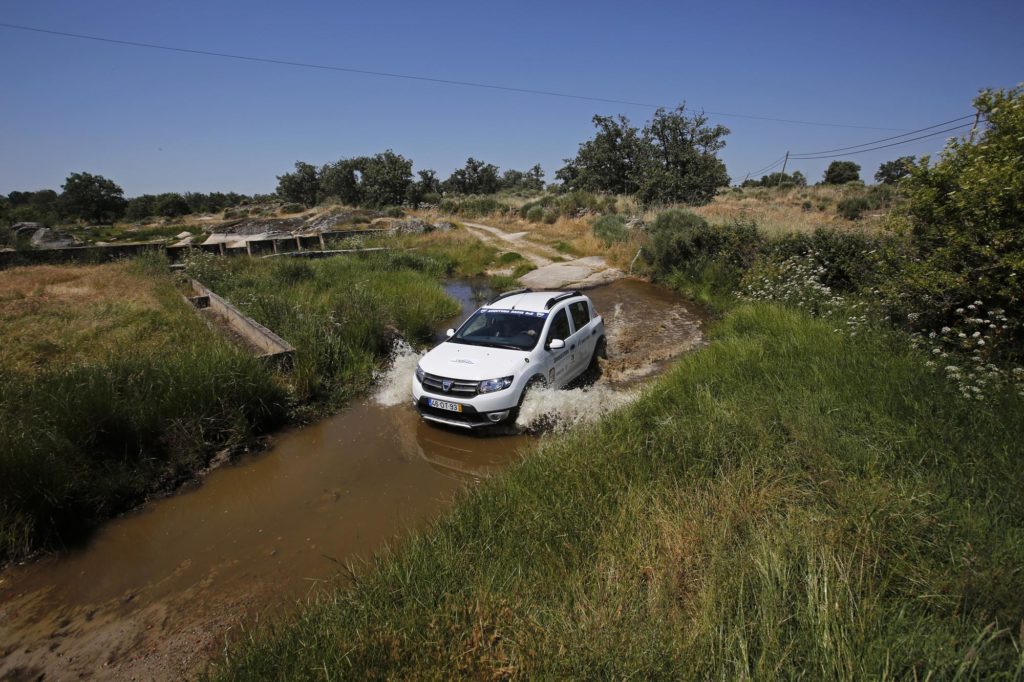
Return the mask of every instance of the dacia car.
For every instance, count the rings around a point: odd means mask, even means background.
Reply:
[[[458,328],[447,330],[447,339],[426,354],[419,362],[412,380],[412,401],[423,419],[436,423],[470,429],[515,421],[527,392],[538,386],[564,387],[596,364],[606,351],[604,320],[596,311],[590,298],[577,291],[533,291],[524,289],[501,294],[479,309]]]

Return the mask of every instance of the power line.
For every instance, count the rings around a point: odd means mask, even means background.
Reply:
[[[821,154],[826,154],[845,151],[873,145],[883,142],[893,140],[929,130],[974,117],[976,114],[970,114],[916,130],[911,131],[898,135],[846,147],[834,149],[809,152],[798,152],[791,155],[794,157],[811,156]]]
[[[966,123],[925,135],[901,141],[860,150],[845,152],[837,155],[829,154],[814,156],[789,157],[792,158],[798,158],[801,160],[812,160],[817,159],[841,157],[864,153],[901,145],[920,140],[937,136],[972,126],[972,123]]]
[[[779,157],[777,160],[765,167],[759,170],[747,173],[745,177],[752,177],[764,174],[768,171],[773,169],[783,162],[785,157]]]
[[[438,78],[330,65],[318,64],[179,47],[52,30],[0,22],[0,27],[23,31],[133,47],[254,62],[341,72],[378,77],[382,77],[487,89],[605,103],[618,104],[655,109],[662,108],[662,105],[536,89],[524,88],[477,82]],[[876,130],[899,131],[903,129],[894,128],[801,120],[707,110],[702,113],[718,116],[813,126]]]

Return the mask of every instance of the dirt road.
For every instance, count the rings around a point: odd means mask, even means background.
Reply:
[[[608,266],[607,262],[601,256],[567,259],[553,248],[525,239],[529,232],[507,232],[495,227],[473,222],[461,222],[465,228],[480,239],[504,251],[514,250],[535,265],[536,269],[520,277],[519,281],[523,286],[539,290],[571,288],[587,288],[609,283],[624,276],[622,271]]]

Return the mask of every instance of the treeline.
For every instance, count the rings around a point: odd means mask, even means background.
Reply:
[[[217,192],[205,193],[199,192],[148,194],[126,199],[122,188],[114,182],[102,176],[83,172],[69,175],[59,193],[51,189],[32,191],[12,191],[6,196],[0,195],[0,223],[9,225],[19,222],[38,222],[50,225],[63,222],[81,221],[95,223],[111,223],[119,219],[142,220],[151,217],[177,217],[190,214],[219,212],[227,208],[258,201],[267,197]]]
[[[914,156],[905,156],[882,163],[874,175],[875,181],[881,185],[894,185],[904,178],[909,177],[917,161]],[[793,173],[775,172],[764,175],[760,179],[748,178],[741,183],[741,187],[802,187],[807,185],[807,179],[799,170]],[[821,185],[837,185],[861,181],[860,174],[861,166],[853,161],[832,161],[824,173]]]
[[[544,189],[544,173],[539,163],[527,171],[510,169],[500,174],[498,166],[470,157],[462,168],[457,169],[443,182],[432,168],[413,173],[413,161],[390,150],[371,156],[346,158],[318,167],[302,161],[296,161],[294,171],[278,176],[277,194],[282,200],[310,207],[323,203],[340,203],[350,205],[377,207],[399,205],[438,204],[443,193],[466,195],[496,193],[502,191],[538,192]]]

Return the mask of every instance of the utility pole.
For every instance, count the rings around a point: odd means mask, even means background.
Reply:
[[[974,137],[979,123],[980,117],[980,110],[976,110],[975,120],[970,133],[969,140],[970,144],[974,142]]]
[[[788,162],[788,158],[790,153],[787,149],[782,167],[781,173],[784,177],[786,168]],[[781,184],[784,178],[780,177],[779,184]]]

